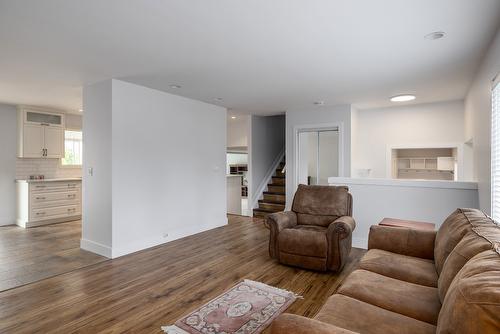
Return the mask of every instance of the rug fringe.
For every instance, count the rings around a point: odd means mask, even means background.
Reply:
[[[299,299],[304,299],[303,296],[299,295],[292,291],[276,287],[272,286],[269,285],[261,282],[255,281],[248,279],[244,279],[244,282],[251,282],[252,284],[264,286],[269,289],[276,290],[274,291],[281,292],[285,292],[292,295],[294,298]]]

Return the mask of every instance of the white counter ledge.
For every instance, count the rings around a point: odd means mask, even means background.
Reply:
[[[356,222],[356,227],[353,233],[353,247],[367,248],[370,225],[377,225],[384,217],[405,219],[435,223],[438,229],[448,215],[458,208],[478,208],[478,187],[476,182],[463,182],[432,180],[412,180],[390,179],[357,178],[331,177],[327,179],[330,185],[347,185],[353,197],[353,216]]]
[[[478,188],[477,182],[445,181],[447,180],[422,180],[400,179],[367,178],[358,178],[336,177],[330,177],[328,180],[329,184],[343,184],[347,185],[351,184],[364,185],[380,185],[385,186],[408,187],[436,188],[451,189],[466,189],[477,190]]]
[[[57,182],[76,181],[82,181],[82,178],[55,178],[53,179],[16,179],[16,182],[35,183],[42,182]]]

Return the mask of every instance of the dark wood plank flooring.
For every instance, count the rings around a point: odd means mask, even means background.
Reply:
[[[220,294],[244,278],[251,279],[296,292],[305,298],[296,300],[286,311],[312,317],[336,289],[340,283],[356,266],[364,251],[359,249],[353,249],[349,263],[340,274],[320,273],[283,266],[268,257],[268,231],[263,225],[261,220],[238,216],[230,216],[228,225],[113,260],[106,261],[0,293],[0,333],[161,333],[160,326],[171,324],[180,317]]]
[[[0,291],[19,286],[90,265],[107,260],[107,258],[80,249],[81,227],[81,221],[68,222],[26,229],[13,225],[0,227]]]

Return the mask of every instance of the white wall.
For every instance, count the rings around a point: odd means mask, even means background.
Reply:
[[[422,104],[367,110],[356,111],[355,134],[356,139],[353,145],[353,159],[352,164],[353,172],[358,169],[371,169],[370,177],[381,178],[386,178],[387,162],[387,147],[391,145],[420,145],[465,143],[464,126],[464,106],[463,101],[451,101],[439,103]],[[463,179],[472,180],[472,175],[466,175]]]
[[[113,213],[105,212],[108,221],[104,222],[112,232],[112,257],[116,257],[226,224],[226,181],[225,172],[226,150],[226,112],[223,108],[117,80],[102,82],[99,91],[92,92],[92,87],[85,88],[84,101],[101,100],[101,106],[106,106],[107,110],[100,110],[99,104],[84,104],[85,113],[84,126],[94,127],[92,131],[84,132],[87,142],[94,135],[106,148],[106,155],[99,163],[91,158],[105,152],[101,149],[86,142],[85,151],[88,155],[86,166],[94,166],[94,177],[84,176],[85,198],[89,198],[104,190],[107,206]],[[98,163],[105,169],[107,180],[101,184],[96,184],[96,177],[101,168],[95,168]],[[104,124],[94,125],[89,124],[100,120],[89,118],[88,114],[105,114]],[[93,212],[96,208],[89,205],[83,207],[84,227],[88,221],[87,211]]]
[[[496,36],[480,66],[465,100],[466,138],[473,138],[473,174],[479,185],[479,200],[480,208],[489,214],[491,210],[491,197],[490,193],[491,189],[490,185],[491,179],[490,159],[491,113],[491,98],[492,80],[500,70],[500,30]]]
[[[384,217],[421,221],[434,223],[438,228],[449,214],[459,207],[478,208],[478,197],[477,184],[470,182],[397,180],[375,179],[364,179],[330,178],[329,182],[333,185],[347,185],[353,197],[353,216],[356,222],[356,227],[353,233],[353,247],[367,248],[370,225],[377,225]]]
[[[81,247],[85,249],[108,257],[112,257],[112,145],[112,81],[106,81],[83,87],[83,104],[85,112],[83,123],[83,168],[82,219],[82,232]],[[89,167],[93,169],[93,176],[89,176],[88,171]]]
[[[248,115],[236,115],[236,119],[233,119],[230,117],[227,118],[227,148],[236,147],[247,147],[248,145],[249,130],[250,116]]]
[[[286,111],[286,162],[287,166],[286,193],[287,208],[290,208],[295,190],[294,185],[296,177],[296,171],[294,166],[295,162],[295,143],[294,132],[297,127],[306,126],[315,126],[322,127],[324,124],[339,123],[343,125],[343,138],[341,138],[343,144],[344,174],[341,176],[350,176],[351,162],[351,105],[340,105],[332,107],[317,107],[309,109],[293,109]]]
[[[261,194],[261,190],[267,183],[267,177],[269,173],[274,171],[273,166],[285,149],[285,115],[279,115],[275,116],[251,116],[251,129],[249,153],[250,164],[249,169],[249,193],[251,199],[250,206],[255,206],[258,199]]]
[[[16,170],[16,152],[17,128],[16,107],[10,105],[0,104],[0,204],[0,225],[7,225],[14,224],[16,213],[16,190],[15,186]]]

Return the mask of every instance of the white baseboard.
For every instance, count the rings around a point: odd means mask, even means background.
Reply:
[[[112,256],[112,248],[101,244],[96,242],[81,238],[80,243],[80,248],[97,254],[109,258],[113,257]]]
[[[368,249],[368,239],[364,238],[359,238],[353,237],[352,240],[352,246],[358,248],[364,249]]]

